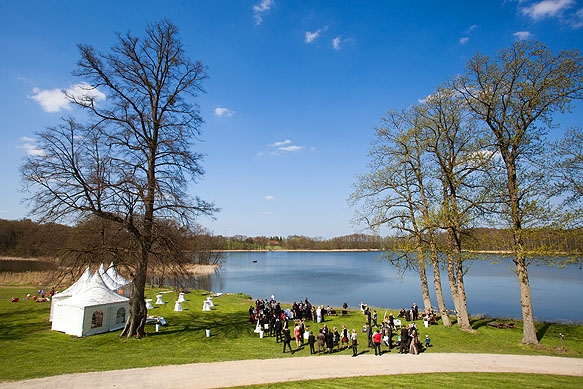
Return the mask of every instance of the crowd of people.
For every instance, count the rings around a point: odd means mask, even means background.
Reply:
[[[330,328],[323,321],[325,315],[331,316],[336,314],[334,309],[329,306],[313,306],[306,297],[304,301],[292,303],[291,308],[283,308],[273,295],[268,299],[257,299],[254,306],[249,306],[249,321],[255,325],[255,332],[263,336],[274,337],[277,343],[283,343],[283,354],[287,351],[293,353],[308,344],[311,354],[329,354],[351,348],[353,357],[359,356],[358,347],[358,332],[355,328],[351,330],[344,324],[339,328],[335,326]],[[360,307],[361,312],[365,317],[365,323],[360,331],[366,336],[368,347],[373,349],[377,356],[382,355],[381,346],[386,346],[390,350],[397,347],[400,353],[420,354],[423,346],[420,341],[417,327],[414,322],[419,318],[418,306],[414,303],[410,310],[401,309],[399,317],[411,322],[407,325],[400,325],[401,320],[395,320],[393,313],[385,314],[383,320],[379,322],[377,310],[371,310],[366,304],[361,302]],[[318,331],[312,331],[308,325],[309,321],[313,325],[320,323]],[[423,316],[424,320],[434,314],[428,310]],[[430,339],[426,334],[425,347],[430,347]],[[343,308],[345,313],[348,303],[344,303]],[[295,351],[292,347],[292,341],[295,341]],[[397,335],[397,340],[393,341],[393,335]]]

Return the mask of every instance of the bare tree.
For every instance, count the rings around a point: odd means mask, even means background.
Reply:
[[[492,147],[489,147],[488,140],[482,136],[471,121],[461,98],[451,89],[441,86],[417,108],[423,120],[423,133],[427,152],[431,158],[430,168],[433,172],[433,176],[441,182],[442,196],[439,225],[447,232],[447,246],[446,250],[448,277],[459,324],[463,329],[470,330],[471,326],[467,305],[464,281],[464,255],[462,251],[462,231],[476,221],[477,210],[483,207],[487,199],[489,187],[482,184],[481,173],[487,171],[493,155]]]
[[[350,199],[351,204],[363,203],[357,222],[366,224],[369,228],[377,228],[383,226],[406,233],[412,240],[411,244],[407,241],[401,248],[415,253],[415,261],[410,261],[407,254],[391,262],[405,269],[409,266],[415,267],[419,273],[422,295],[425,309],[432,309],[426,272],[426,261],[424,249],[424,236],[430,226],[425,226],[427,210],[426,189],[424,181],[422,163],[423,153],[423,146],[419,144],[418,129],[413,111],[405,110],[401,112],[390,112],[383,120],[383,124],[376,129],[376,140],[369,154],[371,158],[369,174],[360,176]],[[439,271],[436,275],[439,280]]]
[[[540,199],[536,191],[541,178],[529,162],[530,158],[537,153],[544,140],[545,131],[540,125],[551,125],[554,112],[569,110],[571,100],[583,98],[583,61],[579,51],[562,51],[555,55],[542,44],[534,41],[519,41],[509,48],[500,51],[495,60],[479,53],[468,61],[466,74],[458,77],[453,82],[454,88],[463,96],[474,115],[485,123],[492,134],[506,174],[504,179],[505,193],[502,203],[506,219],[513,233],[514,259],[520,290],[523,324],[523,344],[538,344],[532,306],[527,257],[524,245],[524,225],[539,207],[537,203]]]
[[[99,53],[90,45],[79,45],[81,59],[74,74],[88,83],[84,96],[69,96],[70,101],[89,113],[87,124],[81,124],[73,119],[66,119],[61,125],[38,132],[41,155],[28,157],[22,168],[25,181],[29,186],[32,212],[44,220],[76,220],[91,215],[116,224],[131,241],[133,294],[130,303],[130,315],[121,336],[143,336],[147,313],[144,296],[148,266],[152,257],[158,256],[157,243],[163,236],[159,221],[172,219],[189,226],[200,214],[211,215],[218,210],[212,205],[191,194],[191,184],[204,174],[201,164],[203,156],[192,151],[192,143],[198,139],[202,120],[192,99],[203,91],[201,83],[208,76],[201,62],[192,62],[186,55],[178,35],[178,28],[167,20],[146,26],[145,37],[117,34],[118,42],[106,53]],[[105,103],[95,101],[95,88],[107,96]]]

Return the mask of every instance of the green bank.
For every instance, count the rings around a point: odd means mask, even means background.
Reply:
[[[26,294],[35,292],[34,288],[18,287],[3,287],[0,291],[0,380],[18,380],[72,373],[177,364],[247,359],[288,358],[310,355],[308,346],[292,354],[282,352],[282,344],[269,337],[260,338],[249,321],[248,308],[255,302],[243,294],[215,296],[212,311],[202,311],[203,303],[209,293],[202,291],[192,291],[186,293],[181,312],[174,312],[174,302],[179,298],[175,291],[164,289],[147,289],[147,296],[155,301],[157,294],[162,293],[165,304],[156,305],[148,314],[164,317],[167,326],[147,325],[148,336],[141,338],[120,338],[118,332],[79,338],[53,331],[49,321],[50,303],[22,299]],[[548,355],[583,358],[583,326],[549,323],[536,323],[541,346],[526,346],[521,344],[522,332],[521,323],[515,320],[513,328],[497,328],[488,324],[493,322],[506,323],[510,321],[476,317],[472,322],[473,332],[462,331],[456,327],[446,328],[440,325],[424,327],[422,321],[417,322],[421,339],[430,336],[432,346],[423,352],[430,353],[460,352],[465,353],[491,353]],[[346,325],[350,328],[361,328],[366,318],[357,310],[349,310],[347,316],[325,316],[325,324],[329,327]],[[311,330],[318,330],[322,324],[307,322]],[[389,309],[377,307],[380,317]],[[11,297],[20,297],[19,302],[11,302]],[[351,350],[341,350],[339,354],[349,354]],[[564,378],[581,383],[580,379]]]

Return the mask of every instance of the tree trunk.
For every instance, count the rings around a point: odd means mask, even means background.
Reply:
[[[148,260],[148,251],[142,247],[140,260],[136,268],[136,273],[133,279],[133,292],[130,301],[130,308],[129,317],[123,330],[120,336],[123,337],[132,337],[134,336],[141,337],[145,336],[145,327],[147,316],[147,310],[145,302],[145,290],[147,270]]]
[[[527,267],[524,258],[521,260],[516,260],[516,273],[518,278],[520,289],[520,296],[522,309],[523,329],[523,333],[522,344],[538,344],[538,341],[531,300],[531,294]]]
[[[456,284],[455,269],[455,265],[453,256],[449,251],[447,254],[447,268],[448,280],[451,294],[457,320],[459,326],[461,321],[459,315],[460,310],[459,309],[458,289]]]
[[[426,310],[431,308],[431,299],[430,299],[428,283],[427,278],[425,262],[425,258],[423,253],[423,249],[418,242],[417,249],[417,258],[419,270],[420,282],[421,282],[422,296],[424,305],[424,309]]]
[[[515,252],[515,257],[514,261],[516,266],[516,274],[519,282],[520,298],[522,311],[523,327],[523,333],[522,344],[538,344],[539,342],[537,336],[536,328],[533,313],[531,298],[531,293],[526,260],[523,247],[521,229],[514,230]]]
[[[463,280],[463,263],[459,249],[455,242],[455,233],[452,228],[449,228],[447,233],[448,249],[448,277],[452,294],[452,299],[455,305],[458,324],[463,330],[472,330],[467,307],[467,302]]]
[[[441,282],[439,262],[439,257],[437,249],[435,242],[435,238],[432,231],[430,234],[431,262],[432,262],[434,277],[434,285],[439,312],[442,320],[442,324],[446,327],[451,327],[452,324],[448,315],[443,295],[443,292]]]
[[[522,234],[520,204],[518,193],[518,184],[514,159],[508,158],[505,160],[507,169],[508,189],[510,197],[511,207],[511,213],[513,224],[514,251],[515,257],[516,272],[519,284],[521,306],[522,310],[523,328],[523,333],[522,344],[539,344],[537,336],[531,299],[531,294],[527,266],[524,249],[524,244]]]
[[[467,305],[467,300],[465,291],[463,266],[462,249],[460,234],[460,214],[457,202],[456,192],[454,187],[450,186],[451,190],[451,194],[449,197],[449,204],[451,205],[450,226],[448,229],[448,242],[450,250],[454,254],[455,262],[455,283],[457,290],[458,308],[457,306],[459,325],[463,330],[472,330]]]
[[[467,307],[467,301],[463,277],[463,262],[461,258],[461,253],[457,251],[456,256],[456,277],[457,295],[459,304],[458,308],[459,310],[459,314],[458,316],[460,321],[459,324],[462,329],[467,330],[472,330],[471,323]]]

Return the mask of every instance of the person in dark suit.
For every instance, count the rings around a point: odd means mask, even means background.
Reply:
[[[401,326],[400,334],[401,338],[400,344],[399,353],[407,353],[409,349],[409,332],[407,327],[405,326]]]
[[[310,347],[310,354],[316,354],[314,346],[315,344],[315,336],[313,333],[313,331],[309,331],[309,330],[310,329],[305,329],[310,332],[309,333],[308,338],[308,343]]]
[[[284,342],[283,348],[283,352],[284,354],[286,350],[286,346],[287,346],[292,354],[293,354],[293,350],[291,346],[291,338],[290,329],[286,326],[283,330],[283,344]]]
[[[419,314],[419,309],[416,303],[414,302],[412,306],[412,320],[414,321],[418,320]]]
[[[364,327],[367,334],[368,342],[368,347],[373,347],[373,343],[372,339],[373,331],[371,326],[367,323]]]
[[[333,351],[334,343],[334,336],[332,332],[332,331],[329,330],[326,334],[326,341],[327,351],[330,355]]]
[[[278,343],[283,339],[282,336],[282,328],[283,326],[281,321],[279,317],[277,317],[275,321],[274,328],[276,338],[276,342]]]

